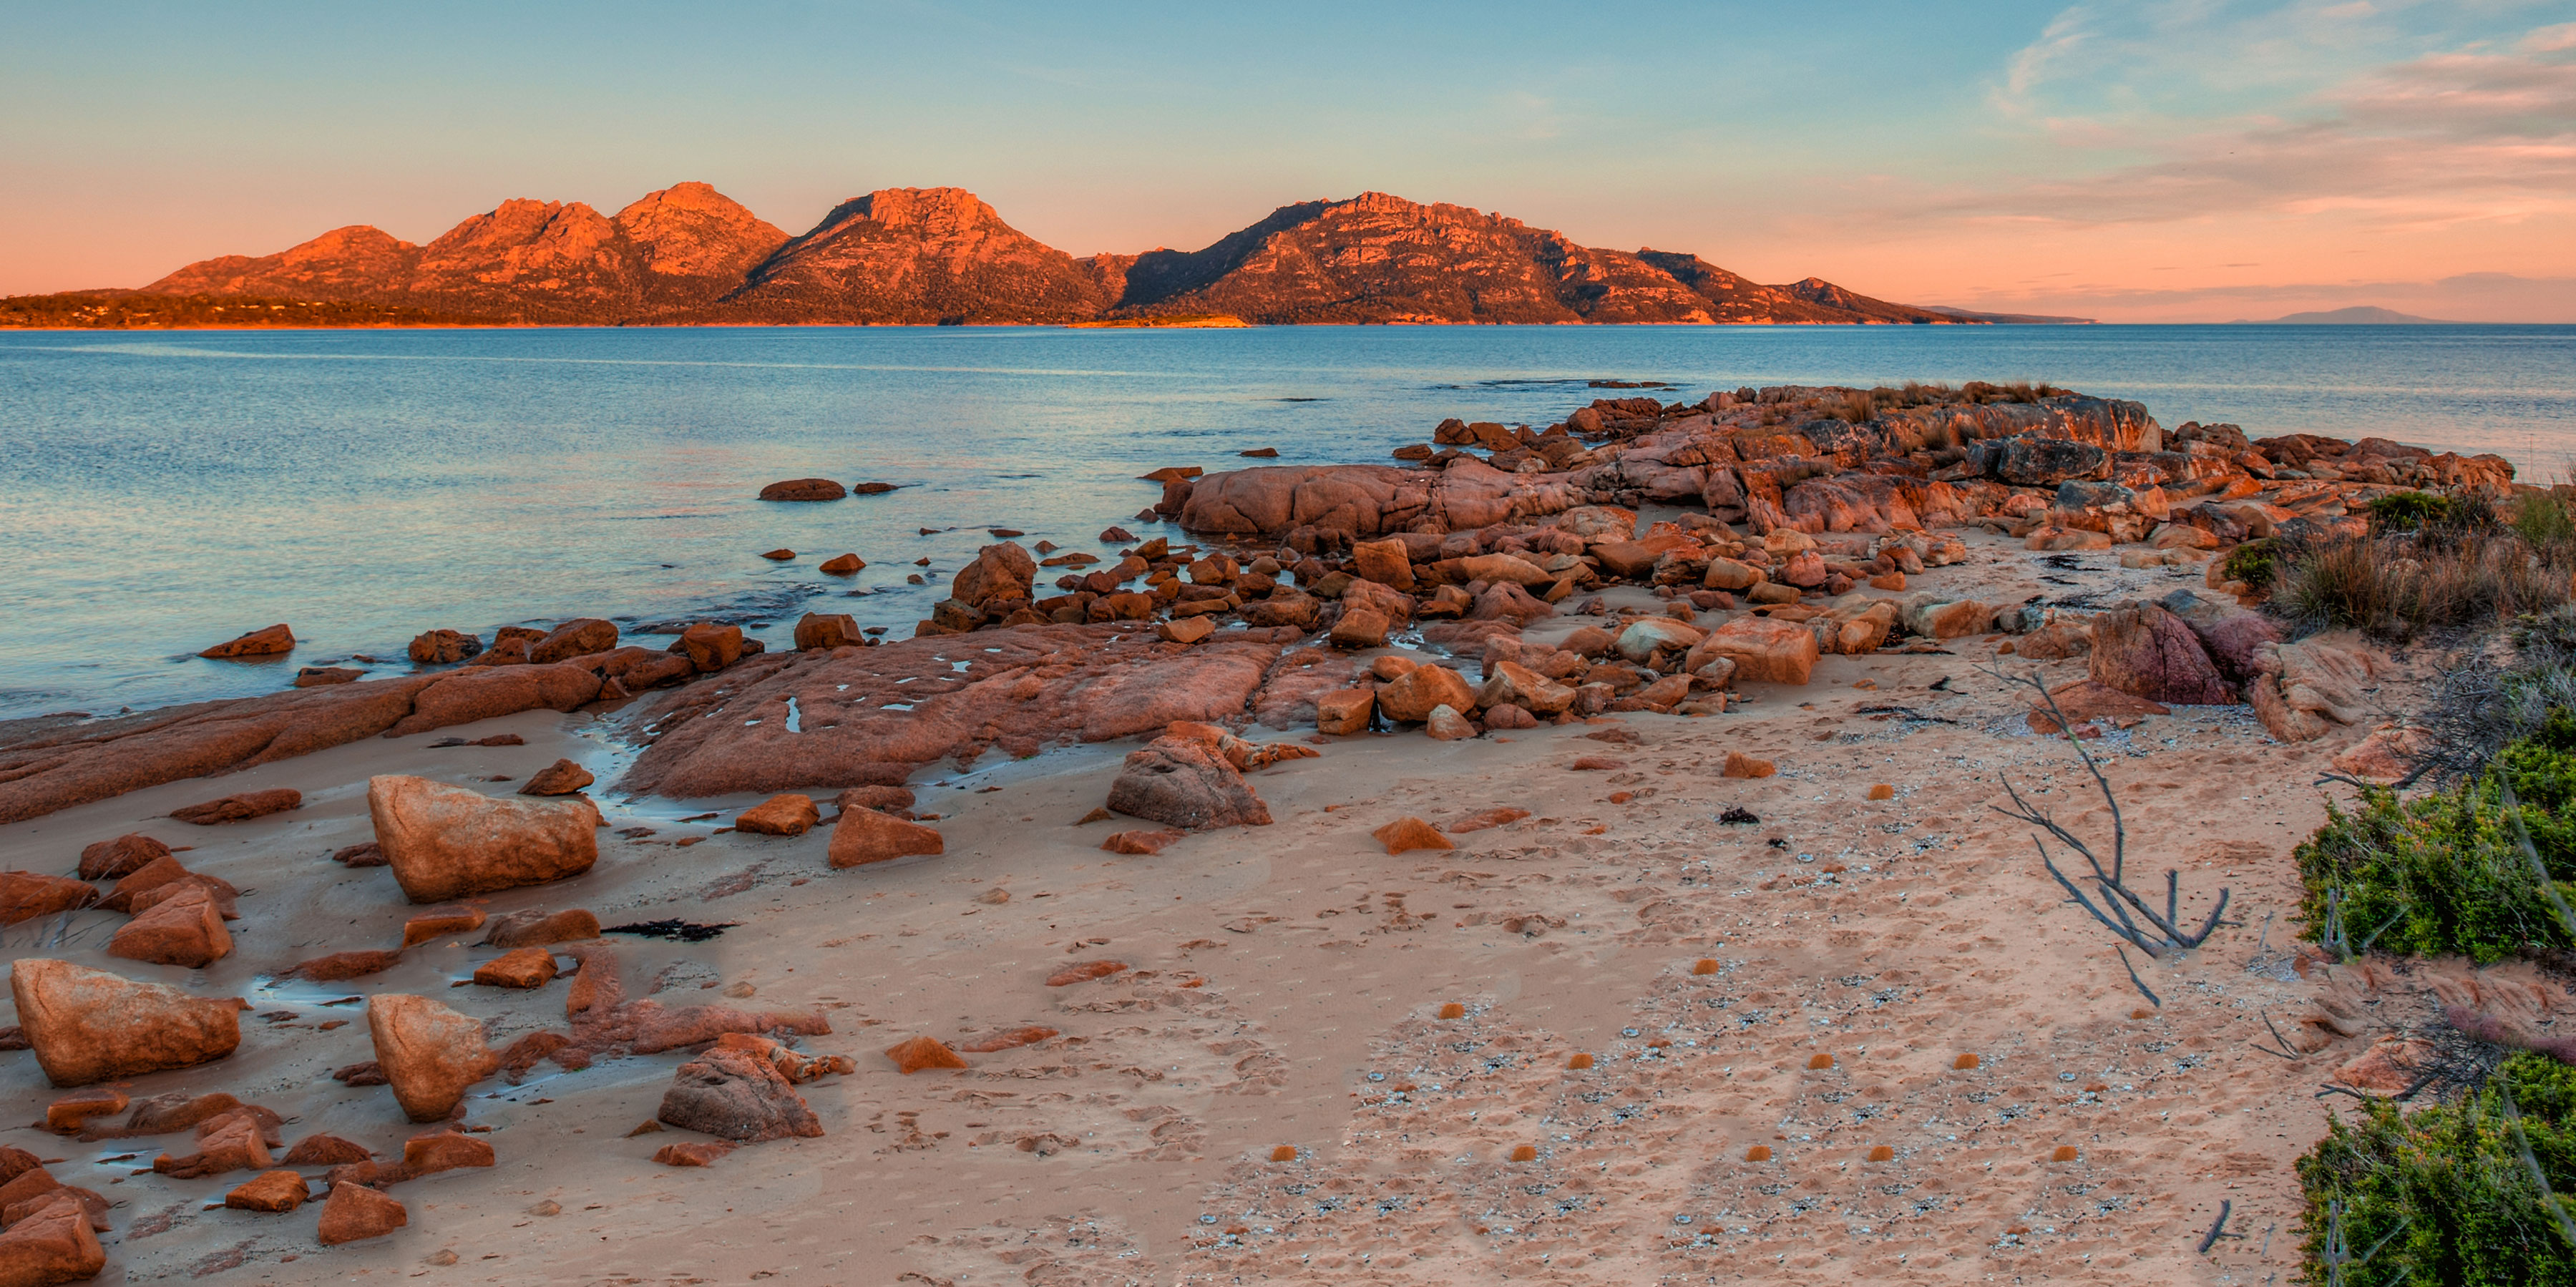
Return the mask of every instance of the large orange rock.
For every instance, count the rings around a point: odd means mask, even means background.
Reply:
[[[425,632],[415,637],[408,646],[407,653],[412,662],[423,665],[452,664],[480,654],[485,648],[479,637],[465,632],[441,628]]]
[[[1807,626],[1747,615],[1725,623],[1694,648],[1692,655],[1723,656],[1735,662],[1734,679],[1738,682],[1762,682],[1807,685],[1820,654],[1814,633]]]
[[[2234,704],[2238,699],[2185,621],[2155,604],[2141,604],[2096,615],[2091,622],[2093,645],[2089,658],[2089,678],[2115,689],[2156,702],[2172,704]]]
[[[1379,688],[1376,695],[1376,707],[1388,718],[1399,722],[1414,723],[1426,721],[1435,707],[1446,705],[1459,710],[1476,708],[1476,690],[1457,671],[1439,665],[1420,665]]]
[[[196,655],[206,658],[224,659],[281,655],[293,651],[296,641],[289,626],[282,623],[246,634],[230,641],[207,648]]]
[[[499,1060],[485,1045],[482,1023],[423,997],[401,994],[378,994],[368,998],[367,1019],[377,1058],[400,1105],[413,1121],[444,1121],[462,1100],[468,1088],[496,1072]]]
[[[1216,744],[1185,736],[1164,736],[1128,755],[1112,784],[1106,804],[1113,811],[1189,831],[1243,825],[1270,825],[1270,812]]]
[[[419,777],[387,775],[369,779],[368,801],[377,839],[406,895],[414,902],[433,902],[560,879],[586,871],[596,862],[599,812],[587,798],[549,801],[493,798]]]
[[[1398,538],[1378,541],[1357,543],[1351,548],[1353,571],[1361,578],[1402,591],[1411,591],[1416,587],[1406,543]]]
[[[1376,695],[1373,687],[1337,690],[1321,694],[1315,698],[1315,716],[1319,733],[1337,735],[1352,735],[1366,732],[1375,708]]]
[[[980,608],[993,604],[1013,601],[1026,602],[1031,598],[1036,562],[1023,547],[1012,541],[1006,541],[982,548],[976,558],[958,572],[952,581],[952,598]]]
[[[68,1189],[63,1189],[0,1234],[0,1282],[13,1287],[34,1287],[87,1280],[99,1274],[105,1267],[106,1255],[93,1230],[91,1218],[83,1203]]]
[[[71,1087],[208,1062],[229,1055],[240,1043],[238,998],[204,999],[165,985],[140,982],[56,960],[23,957],[12,964],[11,985],[19,1023],[48,1079],[56,1086]]]
[[[99,891],[84,881],[24,871],[0,872],[0,926],[84,907],[97,900]]]
[[[213,896],[202,886],[192,884],[159,901],[119,929],[105,946],[108,954],[133,960],[199,969],[229,954],[233,945]]]
[[[791,1137],[819,1137],[825,1132],[810,1108],[770,1060],[744,1049],[718,1047],[679,1067],[657,1113],[657,1121],[730,1140],[749,1142]]]
[[[798,651],[827,651],[834,648],[863,646],[866,637],[852,614],[809,613],[802,615],[795,628],[793,640]],[[821,569],[827,573],[836,571],[833,563],[825,563]],[[845,572],[856,572],[855,558]]]
[[[840,868],[881,862],[911,855],[936,855],[944,852],[944,840],[937,830],[862,806],[845,807],[836,823],[827,850],[827,861],[831,867]]]
[[[383,1236],[408,1224],[407,1211],[400,1201],[362,1184],[342,1183],[333,1185],[325,1201],[316,1236],[319,1243],[328,1246]]]
[[[670,650],[685,656],[700,673],[715,673],[736,664],[745,653],[743,634],[738,626],[713,623],[695,623],[685,628]]]

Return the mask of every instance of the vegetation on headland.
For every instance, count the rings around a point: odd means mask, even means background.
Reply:
[[[410,306],[354,301],[314,301],[222,295],[150,295],[130,293],[69,293],[0,297],[0,328],[47,329],[279,328],[491,325],[490,319],[445,313]]]

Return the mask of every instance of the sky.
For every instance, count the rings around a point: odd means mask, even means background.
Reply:
[[[419,242],[510,197],[586,201],[607,211],[678,180],[703,179],[793,233],[843,198],[882,187],[955,185],[975,190],[1018,229],[1070,253],[1200,247],[1290,202],[1375,190],[1499,211],[1599,247],[1685,250],[1764,282],[1820,277],[1892,301],[2136,321],[2220,321],[2363,304],[2453,320],[2576,322],[2576,0],[2257,2],[1556,3],[1227,5],[946,3],[169,4],[0,2],[0,294],[139,285],[205,256],[272,253],[340,225],[366,223]]]

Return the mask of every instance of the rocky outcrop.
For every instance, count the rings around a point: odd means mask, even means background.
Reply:
[[[1159,642],[1130,627],[1036,625],[978,632],[970,649],[942,636],[910,640],[852,653],[773,654],[747,659],[722,692],[701,684],[662,696],[638,725],[660,730],[617,788],[683,798],[816,787],[901,784],[915,769],[947,759],[965,763],[993,747],[1018,757],[1051,745],[1100,741],[1160,731],[1175,720],[1223,720],[1243,712],[1295,630],[1239,630],[1190,647]],[[800,714],[798,731],[790,731],[784,714],[792,698]]]
[[[19,1023],[48,1079],[56,1086],[71,1087],[208,1062],[229,1055],[240,1043],[238,998],[199,998],[172,987],[136,981],[56,960],[21,958],[12,964],[11,986]]]
[[[2190,628],[2179,618],[2155,604],[2141,604],[2094,617],[2089,667],[2091,680],[2126,693],[2165,704],[2232,704],[2238,700]]]
[[[556,801],[491,797],[417,777],[389,775],[369,779],[368,804],[377,839],[407,897],[419,904],[558,880],[588,870],[597,859],[598,808],[584,797]]]

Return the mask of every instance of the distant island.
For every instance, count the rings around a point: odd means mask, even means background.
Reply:
[[[2402,324],[2457,324],[2446,321],[2407,314],[2376,306],[2353,306],[2333,310],[2300,312],[2266,320],[2239,319],[2229,324],[2369,325]]]
[[[365,225],[342,227],[276,254],[204,259],[144,286],[0,299],[0,326],[75,328],[511,325],[832,325],[1729,324],[1978,325],[2088,321],[1892,304],[1814,277],[1781,286],[1757,283],[1686,253],[1595,249],[1499,215],[1378,193],[1289,205],[1201,250],[1072,256],[1019,233],[975,195],[960,188],[884,189],[841,203],[805,234],[792,237],[704,183],[690,182],[648,194],[610,216],[584,204],[511,199],[420,246]]]

